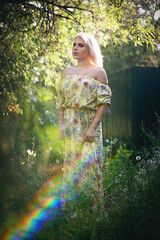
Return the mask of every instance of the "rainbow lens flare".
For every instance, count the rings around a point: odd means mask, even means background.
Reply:
[[[63,168],[59,167],[56,172],[42,187],[37,193],[31,202],[27,207],[27,211],[26,215],[21,218],[19,222],[14,228],[10,229],[2,236],[1,240],[12,240],[29,239],[33,239],[36,235],[43,227],[46,224],[55,218],[60,212],[60,210],[63,210],[63,206],[69,201],[73,200],[75,198],[77,191],[77,187],[78,181],[74,181],[73,180],[73,175],[76,176],[76,180],[80,180],[86,172],[90,168],[92,164],[95,159],[96,153],[96,149],[92,149],[84,156],[78,158],[74,160],[74,168],[73,172],[66,177],[66,179],[64,178],[63,182],[61,181],[62,169]]]

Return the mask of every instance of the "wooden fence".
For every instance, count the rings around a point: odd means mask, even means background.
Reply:
[[[141,126],[144,125],[146,129],[152,130],[152,126],[153,122],[157,119],[156,114],[160,115],[160,68],[150,67],[134,67],[128,69],[117,72],[108,76],[110,86],[112,90],[112,103],[108,110],[108,111],[103,120],[103,138],[104,140],[110,137],[116,138],[130,142],[134,143],[136,145],[142,143],[141,132]]]

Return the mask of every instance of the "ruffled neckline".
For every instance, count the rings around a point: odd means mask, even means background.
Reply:
[[[91,77],[86,75],[78,74],[68,74],[70,75],[66,75],[62,80],[66,78],[67,77],[73,76],[80,77],[88,77],[86,78],[96,82],[97,83],[101,85],[109,86],[107,85],[109,84],[106,84],[102,83]]]

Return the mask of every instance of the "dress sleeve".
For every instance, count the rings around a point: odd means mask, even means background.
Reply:
[[[111,98],[112,94],[111,90],[109,86],[104,84],[98,84],[97,89],[97,106],[98,106],[105,104],[109,104],[110,106],[111,102]]]
[[[63,108],[64,108],[64,95],[62,89],[62,82],[61,79],[58,83],[57,93],[58,93],[56,101],[56,109]]]

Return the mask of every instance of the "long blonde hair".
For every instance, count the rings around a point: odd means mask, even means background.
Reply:
[[[76,39],[76,37],[80,37],[86,44],[88,48],[90,55],[90,57],[92,61],[96,66],[103,67],[103,61],[101,51],[98,43],[96,39],[89,34],[84,32],[79,32],[81,33],[77,33],[75,37]]]

